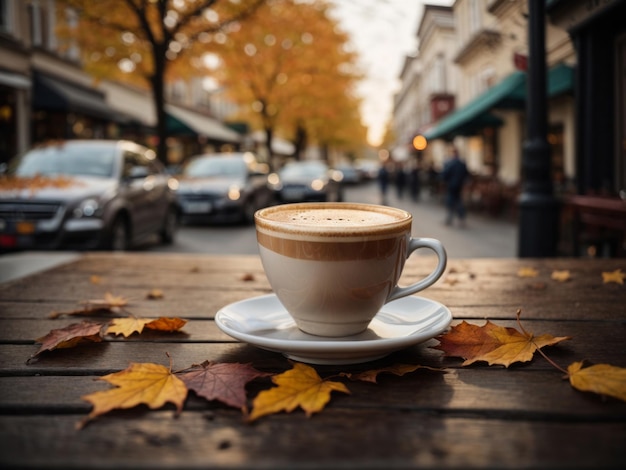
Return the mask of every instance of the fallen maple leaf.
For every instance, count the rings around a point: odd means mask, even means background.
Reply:
[[[161,317],[157,319],[129,317],[127,318],[116,318],[111,321],[106,331],[106,334],[122,335],[127,337],[135,333],[142,333],[144,328],[155,330],[170,332],[178,331],[186,324],[186,320],[178,318],[173,318]]]
[[[537,270],[531,267],[523,267],[519,269],[517,273],[519,277],[537,277],[539,273]]]
[[[626,369],[605,364],[598,364],[583,368],[583,362],[575,362],[570,365],[567,370],[570,383],[573,387],[580,391],[591,392],[616,398],[626,402]]]
[[[44,336],[35,340],[43,346],[30,358],[32,359],[44,351],[50,351],[56,349],[69,348],[73,347],[82,342],[98,342],[102,341],[101,334],[101,330],[104,325],[100,323],[84,321],[83,322],[70,325],[64,328],[52,330]]]
[[[194,366],[188,371],[182,371],[178,373],[179,378],[185,383],[187,387],[198,395],[208,400],[217,400],[228,405],[245,411],[247,402],[245,386],[251,381],[257,378],[271,376],[272,374],[259,371],[248,364],[234,363],[211,363],[206,361],[201,364]]]
[[[107,292],[105,295],[104,299],[89,300],[82,303],[83,307],[72,311],[64,312],[52,312],[48,317],[54,319],[64,315],[87,315],[99,312],[107,312],[118,313],[128,304],[128,300],[122,297],[117,297]]]
[[[299,407],[303,409],[308,417],[314,413],[321,411],[329,401],[331,392],[336,391],[350,394],[347,387],[342,383],[322,379],[312,367],[299,363],[295,363],[294,368],[271,378],[277,386],[268,390],[261,391],[253,401],[253,409],[249,418],[250,422],[262,416],[283,411],[290,412]]]
[[[443,370],[426,366],[407,364],[396,364],[391,366],[383,368],[366,371],[358,373],[342,373],[341,376],[345,376],[351,380],[356,381],[356,380],[374,383],[377,383],[377,378],[380,373],[391,373],[398,376],[402,376],[420,369],[426,369],[434,371],[443,371]]]
[[[141,404],[145,404],[151,409],[157,409],[169,402],[175,404],[177,413],[181,413],[188,391],[185,383],[173,374],[170,369],[162,365],[149,363],[131,363],[126,370],[110,374],[99,378],[117,387],[115,388],[96,392],[80,398],[91,403],[93,408],[89,415],[77,425],[80,429],[91,420],[114,409],[125,409],[134,407]]]
[[[242,281],[247,282],[254,281],[255,279],[254,275],[250,273],[245,273],[247,274],[242,275],[240,279]]]
[[[146,298],[150,300],[155,300],[162,299],[164,296],[163,292],[159,289],[152,289],[146,294]]]
[[[449,357],[461,357],[465,359],[462,365],[466,366],[478,361],[485,361],[490,365],[498,364],[506,367],[516,362],[526,362],[531,361],[535,352],[545,346],[552,346],[571,337],[557,337],[547,334],[536,336],[525,331],[519,322],[520,310],[516,316],[522,332],[512,328],[505,328],[488,321],[482,326],[473,325],[463,321],[448,332],[437,337],[441,344],[432,347],[441,350]]]
[[[554,270],[551,275],[551,279],[555,280],[559,282],[565,282],[570,280],[571,278],[570,271],[568,270]]]
[[[611,272],[602,272],[603,282],[604,284],[613,282],[624,285],[624,279],[626,279],[626,273],[623,273],[621,269],[616,270]]]
[[[100,276],[96,275],[92,275],[91,277],[90,275],[90,282],[93,284],[100,284],[102,283],[102,279]]]

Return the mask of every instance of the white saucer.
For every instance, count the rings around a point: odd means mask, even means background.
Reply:
[[[236,339],[267,350],[281,353],[287,357],[297,361],[315,364],[354,364],[376,360],[398,350],[423,342],[440,334],[448,327],[452,319],[452,314],[448,308],[438,302],[415,296],[408,296],[386,304],[371,322],[368,330],[360,334],[338,338],[328,338],[308,334],[301,331],[274,294],[270,294],[233,303],[224,307],[217,312],[215,319],[218,326],[223,332]]]

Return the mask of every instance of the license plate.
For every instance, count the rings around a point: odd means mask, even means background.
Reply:
[[[211,203],[207,202],[188,202],[183,204],[183,208],[184,212],[188,214],[207,213],[211,212],[212,206],[211,208]]]
[[[35,227],[34,223],[30,222],[25,222],[21,221],[16,223],[16,232],[19,234],[26,235],[33,234],[35,231]]]

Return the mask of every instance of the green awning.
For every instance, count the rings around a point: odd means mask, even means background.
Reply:
[[[521,71],[515,71],[500,82],[483,93],[463,107],[447,115],[434,127],[424,134],[427,140],[432,140],[442,138],[449,139],[461,135],[474,135],[480,130],[486,127],[494,127],[502,124],[501,120],[489,112],[493,109],[523,109],[525,105],[526,93],[526,73]],[[573,89],[573,69],[563,63],[552,68],[548,74],[548,97],[554,97]]]

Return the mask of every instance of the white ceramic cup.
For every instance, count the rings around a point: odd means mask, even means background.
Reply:
[[[431,238],[411,238],[412,215],[404,210],[385,206],[351,203],[302,203],[273,206],[256,211],[255,222],[260,254],[265,273],[277,297],[302,331],[318,336],[337,337],[357,334],[367,329],[370,322],[385,303],[423,290],[438,280],[445,270],[447,259],[445,249],[439,241]],[[397,286],[407,257],[418,248],[430,248],[438,257],[437,267],[424,279],[405,287]]]

